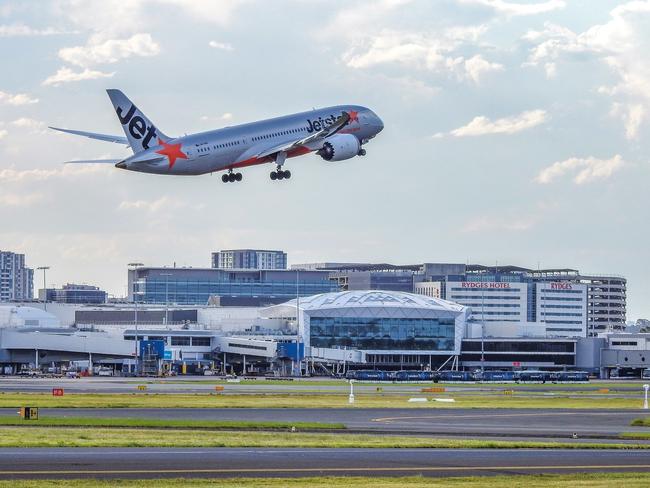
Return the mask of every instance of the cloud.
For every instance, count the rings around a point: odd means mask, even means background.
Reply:
[[[598,159],[593,157],[583,158],[572,158],[554,163],[541,171],[534,180],[541,184],[547,184],[551,182],[555,179],[561,177],[570,172],[573,173],[577,171],[577,173],[573,179],[574,183],[579,185],[592,182],[598,180],[606,180],[623,167],[626,163],[620,155],[615,156],[607,160]]]
[[[195,205],[191,205],[187,202],[173,197],[164,196],[154,200],[148,200],[122,201],[119,206],[119,210],[141,210],[153,213],[161,211],[167,212],[171,210],[185,208],[191,208],[197,210],[203,209],[206,206],[202,204]]]
[[[91,39],[86,46],[79,46],[59,49],[58,56],[62,59],[67,62],[74,65],[85,67],[101,64],[106,64],[115,63],[121,60],[134,56],[140,56],[145,57],[154,56],[160,53],[160,47],[152,38],[150,34],[146,33],[138,33],[126,39],[111,39],[101,42],[97,42],[97,39]]]
[[[559,61],[587,60],[603,63],[617,76],[617,82],[612,86],[600,86],[598,92],[612,98],[612,108],[610,113],[622,121],[626,138],[633,139],[638,138],[639,130],[650,114],[650,60],[647,54],[650,50],[650,38],[647,33],[650,16],[650,1],[633,0],[620,5],[610,11],[610,18],[606,23],[594,25],[581,33],[576,33],[567,28],[547,23],[542,31],[529,31],[523,39],[533,43],[527,63],[534,66],[543,65],[548,76],[553,76],[558,72],[557,65]]]
[[[8,135],[8,131],[3,129],[0,129],[0,139],[2,139]]]
[[[229,121],[233,119],[233,114],[229,112],[226,112],[219,116],[215,116],[203,115],[200,118],[201,121],[209,122],[222,121]]]
[[[75,72],[66,67],[61,67],[55,74],[50,76],[43,81],[42,84],[47,86],[48,85],[58,86],[63,83],[75,82],[80,81],[106,78],[114,76],[115,72],[108,73],[89,69],[87,68],[79,72]]]
[[[350,68],[365,69],[380,65],[398,64],[410,68],[438,73],[445,73],[455,75],[457,79],[479,83],[484,75],[490,72],[502,70],[503,65],[485,60],[480,54],[468,58],[456,55],[456,50],[467,41],[467,35],[472,39],[485,29],[481,27],[474,27],[470,29],[448,29],[439,34],[410,33],[391,31],[387,30],[354,43],[342,56],[342,61]]]
[[[536,219],[532,217],[528,218],[518,218],[498,217],[482,216],[470,220],[461,228],[461,232],[466,233],[473,233],[489,231],[498,232],[520,232],[529,230],[535,226]]]
[[[54,7],[59,15],[64,17],[84,30],[91,30],[97,38],[109,39],[119,36],[129,35],[159,24],[169,29],[171,22],[182,22],[189,18],[196,22],[221,26],[227,26],[232,22],[235,12],[249,0],[103,0],[99,2],[94,2],[79,0],[58,0]]]
[[[11,122],[12,126],[28,130],[34,133],[44,133],[45,131],[46,124],[41,121],[25,117],[22,117]]]
[[[32,104],[38,103],[39,100],[37,98],[33,98],[26,94],[11,94],[6,92],[0,91],[0,104],[6,104],[16,106]]]
[[[210,47],[221,50],[228,51],[233,51],[234,49],[232,45],[228,43],[223,43],[212,40],[208,43]]]
[[[458,0],[465,4],[474,4],[489,7],[499,13],[511,16],[520,16],[535,15],[552,11],[562,9],[566,6],[565,0],[549,0],[544,2],[532,3],[519,3],[502,0]]]
[[[447,134],[443,133],[438,133],[433,137],[441,137],[448,135],[456,137],[477,136],[492,134],[514,134],[534,127],[544,123],[550,118],[545,110],[530,110],[514,116],[497,119],[493,121],[484,116],[479,116],[475,117],[466,125],[453,130]]]
[[[63,165],[59,168],[55,169],[39,169],[19,170],[12,168],[8,168],[0,170],[0,184],[5,183],[30,183],[41,181],[46,181],[59,178],[67,178],[81,176],[89,174],[99,173],[103,171],[112,170],[112,166],[106,169],[105,165]]]
[[[18,194],[8,193],[0,193],[0,205],[4,206],[15,207],[28,207],[43,200],[43,195],[38,193],[33,193],[29,194],[25,193]]]
[[[6,25],[8,24],[0,25],[0,37],[25,37],[46,36],[66,34],[71,34],[76,32],[70,31],[63,31],[52,27],[48,27],[44,29],[36,29],[21,23]]]

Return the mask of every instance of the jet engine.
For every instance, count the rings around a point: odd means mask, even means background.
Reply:
[[[326,140],[321,149],[316,152],[326,161],[339,161],[349,159],[358,155],[361,150],[361,146],[359,140],[354,135],[348,134],[336,134]]]

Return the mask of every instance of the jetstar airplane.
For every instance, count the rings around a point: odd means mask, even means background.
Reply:
[[[198,175],[220,171],[228,171],[222,175],[222,182],[242,181],[242,174],[234,171],[240,168],[266,163],[275,163],[276,169],[269,174],[272,180],[290,179],[290,170],[283,170],[283,166],[288,158],[314,152],[328,162],[344,160],[367,154],[363,146],[383,129],[383,121],[371,110],[362,106],[350,105],[335,106],[176,138],[165,135],[119,90],[109,89],[107,91],[126,136],[122,137],[51,127],[55,130],[105,141],[124,144],[132,148],[134,155],[122,160],[96,160],[72,161],[68,163],[101,163],[114,164],[117,168],[147,173],[170,175]]]

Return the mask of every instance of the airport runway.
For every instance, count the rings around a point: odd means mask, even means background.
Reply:
[[[380,409],[352,408],[322,409],[214,408],[127,408],[40,408],[41,419],[48,416],[178,419],[267,421],[344,423],[349,431],[375,433],[438,435],[468,437],[480,437],[530,439],[555,439],[569,441],[573,433],[578,434],[578,440],[617,438],[621,432],[648,432],[647,428],[630,426],[631,420],[648,414],[643,410],[597,410],[559,409],[555,410],[531,409]],[[16,415],[16,409],[1,408],[0,415],[7,416]]]
[[[650,453],[641,451],[601,450],[507,450],[481,449],[476,450],[456,449],[243,449],[118,449],[102,448],[56,449],[45,448],[41,449],[0,449],[0,479],[85,478],[146,478],[181,477],[290,477],[331,475],[382,476],[422,475],[431,477],[550,473],[650,471]]]
[[[212,393],[216,384],[222,384],[225,388],[222,394],[293,394],[297,393],[340,394],[348,394],[350,387],[346,381],[340,380],[333,384],[331,379],[324,379],[330,383],[323,383],[323,378],[305,379],[295,383],[270,381],[263,379],[241,383],[227,383],[211,377],[196,376],[192,377],[148,378],[90,377],[77,379],[63,378],[44,378],[0,377],[0,391],[32,393],[42,392],[46,393],[51,392],[52,388],[62,388],[71,393],[89,393],[108,394],[137,392],[137,385],[146,384],[148,393],[175,394],[203,394]],[[537,383],[516,385],[459,383],[445,386],[446,392],[461,395],[489,394],[502,395],[504,390],[515,387],[519,392],[528,396],[546,396],[550,394],[557,396],[574,396],[578,394],[580,398],[593,397],[603,398],[603,394],[598,392],[601,387],[588,384],[541,384]],[[369,384],[361,382],[354,385],[356,393],[376,393],[379,387],[386,393],[408,395],[419,393],[423,387],[431,387],[432,383],[401,383]],[[642,398],[642,383],[634,385],[609,382],[607,398]]]

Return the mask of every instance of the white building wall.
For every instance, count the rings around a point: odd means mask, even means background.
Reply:
[[[545,324],[547,337],[587,337],[587,285],[567,282],[549,282],[547,283],[536,283],[536,309],[538,322]]]
[[[471,307],[473,320],[489,322],[526,322],[528,312],[527,291],[528,283],[504,282],[446,282],[446,299],[466,306]]]

